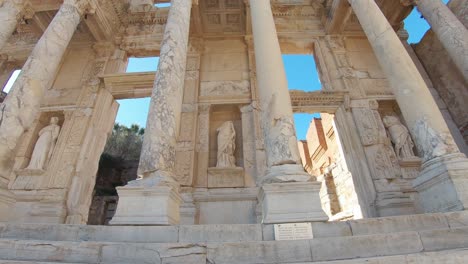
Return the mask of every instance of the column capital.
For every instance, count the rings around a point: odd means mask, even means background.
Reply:
[[[64,1],[63,5],[67,5],[72,6],[77,9],[77,10],[82,16],[88,14],[94,14],[96,10],[97,6],[96,0],[64,0]]]

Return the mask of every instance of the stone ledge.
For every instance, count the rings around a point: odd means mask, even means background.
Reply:
[[[127,242],[146,243],[206,242],[267,241],[274,240],[273,225],[252,224],[248,225],[198,225],[176,226],[99,226],[35,224],[11,224],[0,223],[0,238],[5,239],[77,241]],[[427,214],[365,219],[342,222],[312,222],[312,230],[314,239],[330,237],[342,237],[372,235],[402,232],[423,231],[432,231],[464,228],[468,228],[468,211],[441,214]]]
[[[0,258],[5,260],[45,262],[50,261],[56,262],[103,263],[207,263],[227,264],[241,263],[245,264],[252,263],[258,264],[265,263],[316,263],[322,261],[344,261],[335,263],[363,263],[363,258],[375,258],[387,261],[406,260],[402,261],[382,263],[404,263],[421,258],[426,259],[441,252],[429,252],[435,250],[460,248],[457,255],[456,260],[468,255],[466,247],[467,242],[460,242],[460,238],[466,237],[467,228],[454,237],[455,230],[446,230],[415,232],[409,232],[377,235],[322,238],[307,240],[285,241],[221,242],[199,243],[137,243],[85,242],[30,240],[26,241],[0,239]],[[424,235],[433,245],[423,248]],[[448,254],[438,258],[445,261]],[[444,238],[431,240],[435,235]],[[431,237],[423,232],[434,232]]]

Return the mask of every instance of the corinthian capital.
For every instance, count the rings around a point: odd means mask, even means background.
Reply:
[[[419,0],[400,0],[400,3],[404,6],[409,6],[411,5],[416,6],[418,4]]]
[[[90,14],[91,14],[95,13],[97,4],[95,0],[64,0],[64,5],[69,5],[75,7],[81,15]]]

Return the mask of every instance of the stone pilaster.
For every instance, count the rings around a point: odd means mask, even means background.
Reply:
[[[160,60],[151,98],[150,108],[148,117],[138,171],[139,179],[131,182],[126,186],[118,189],[120,199],[116,214],[111,224],[158,224],[163,225],[178,224],[180,216],[179,209],[182,200],[179,194],[180,185],[175,179],[176,145],[181,117],[189,35],[190,16],[192,0],[173,0],[170,9],[165,29],[164,37],[161,45]]]
[[[423,16],[428,22],[440,41],[455,64],[463,75],[466,81],[468,81],[468,30],[446,5],[440,0],[405,0],[402,4],[412,4],[416,5]]]
[[[31,18],[33,13],[30,3],[26,0],[6,0],[2,3],[0,3],[0,50],[4,47],[10,37],[15,30],[17,26],[18,22],[25,18]]]
[[[428,175],[424,169],[424,163],[422,173],[413,184],[417,191],[427,198],[422,203],[426,211],[444,211],[458,209],[468,206],[467,180],[463,178],[460,168],[468,168],[468,159],[459,156],[459,151],[450,133],[449,129],[430,92],[412,60],[395,32],[377,5],[374,0],[348,0],[360,22],[367,36],[377,58],[390,83],[404,118],[416,143],[417,149],[424,162],[438,168],[439,173]],[[437,199],[442,194],[455,191],[457,198]],[[456,173],[444,163],[450,161],[452,168],[456,168]]]
[[[319,197],[320,184],[308,174],[304,170],[301,164],[295,131],[290,97],[277,34],[269,0],[251,0],[250,4],[255,54],[258,91],[259,100],[262,113],[262,124],[265,137],[265,147],[267,155],[267,174],[260,180],[262,187],[259,198],[263,208],[263,222],[270,223],[288,221],[318,221],[328,219],[321,208]],[[296,201],[286,211],[283,202],[292,199]],[[306,205],[298,201],[308,201]]]

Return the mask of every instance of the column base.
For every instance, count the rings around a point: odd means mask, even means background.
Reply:
[[[13,213],[15,202],[15,195],[10,191],[6,189],[2,188],[0,188],[0,222],[7,222],[13,219]]]
[[[304,168],[299,164],[284,164],[270,167],[267,171],[265,176],[261,180],[260,185],[272,183],[277,183],[298,182],[307,182],[316,181],[316,177],[313,176],[304,171]]]
[[[463,210],[468,208],[468,160],[463,153],[457,153],[438,157],[423,163],[421,171],[418,177],[413,182],[413,187],[419,192],[419,203],[425,213],[438,212],[445,212]]]
[[[323,221],[327,221],[328,217],[322,209],[319,194],[321,183],[317,182],[290,182],[288,183],[278,183],[264,184],[260,191],[258,199],[262,208],[262,223],[266,224],[277,223],[300,222]]]
[[[112,225],[177,225],[180,221],[180,206],[182,199],[177,189],[167,186],[154,186],[150,187],[140,186],[126,186],[117,188],[119,199],[116,212],[109,224]]]

